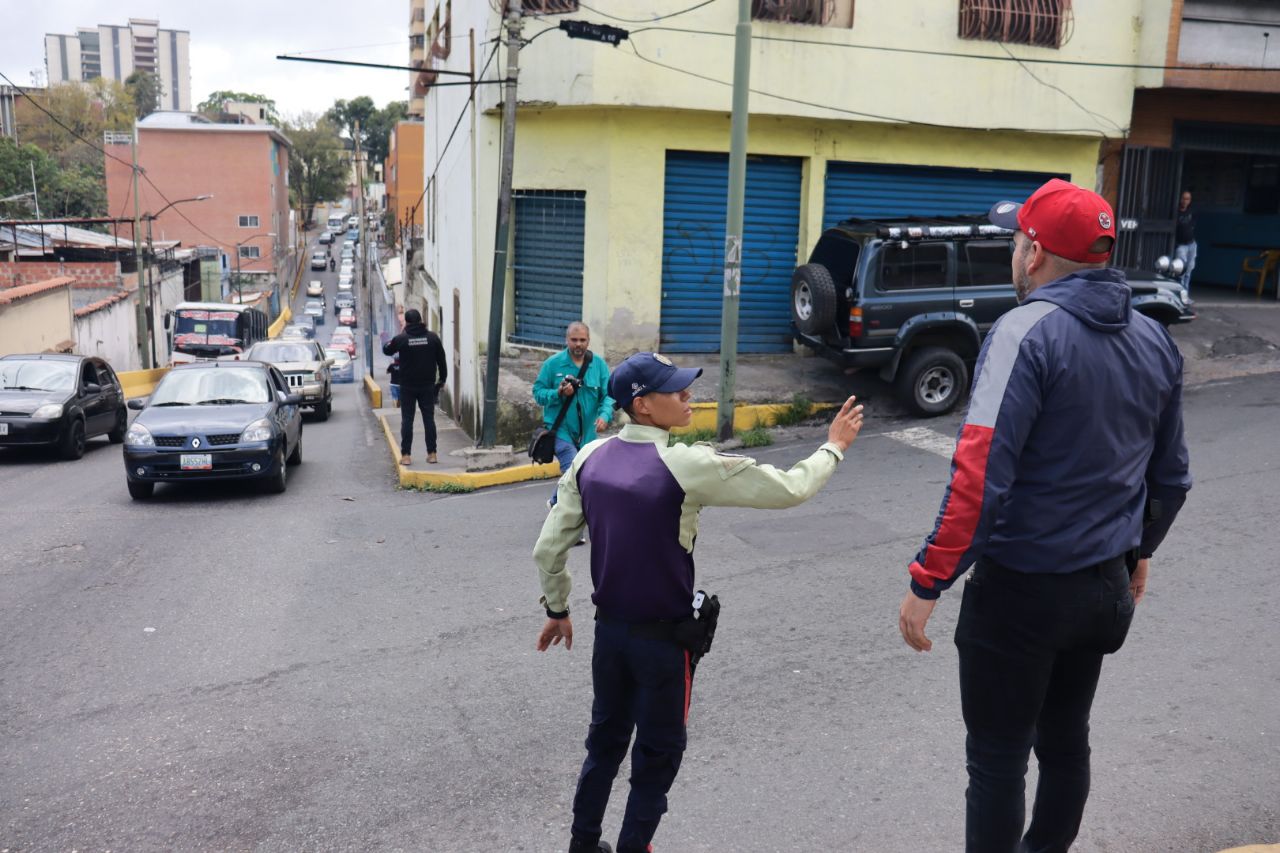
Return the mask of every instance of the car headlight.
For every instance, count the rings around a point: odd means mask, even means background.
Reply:
[[[34,410],[31,417],[41,419],[55,419],[60,417],[63,412],[63,406],[60,404],[47,404],[41,406]]]
[[[266,419],[259,419],[245,428],[240,437],[242,443],[270,441],[272,435],[272,430],[270,421]]]
[[[129,427],[125,437],[125,445],[155,447],[154,439],[148,429],[140,424],[135,423]]]
[[[1182,302],[1186,303],[1190,301],[1189,296],[1188,290],[1184,289],[1179,289],[1179,295]]]
[[[1170,259],[1167,255],[1163,255],[1156,259],[1155,266],[1158,272],[1163,273],[1167,273],[1170,267]]]

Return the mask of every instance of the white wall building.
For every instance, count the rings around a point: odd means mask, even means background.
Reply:
[[[161,109],[184,111],[192,110],[189,46],[189,31],[161,29],[157,20],[131,18],[125,26],[100,24],[95,27],[78,27],[74,35],[46,33],[45,46],[48,81],[50,85],[70,81],[81,82],[103,77],[123,82],[137,69],[158,75],[162,86]]]

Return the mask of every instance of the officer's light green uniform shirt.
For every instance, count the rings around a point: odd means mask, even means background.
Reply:
[[[669,433],[661,428],[629,424],[618,435],[591,442],[584,446],[558,484],[558,503],[547,517],[533,552],[539,569],[543,606],[555,612],[566,610],[572,582],[565,566],[568,551],[578,542],[585,523],[583,494],[592,507],[592,575],[598,593],[601,588],[602,574],[633,563],[639,573],[645,560],[669,563],[684,560],[691,566],[700,510],[706,506],[785,508],[796,506],[813,496],[830,479],[843,455],[833,443],[824,443],[818,450],[786,471],[744,456],[720,453],[707,444],[669,446]],[[645,528],[644,503],[637,494],[633,502],[620,500],[630,482],[666,483],[665,477],[653,477],[655,466],[665,467],[680,489],[671,489],[672,498],[680,501],[677,529],[666,531],[656,528],[642,549],[627,548],[616,553],[600,553],[600,544],[613,541],[605,532],[614,525]],[[651,446],[656,453],[639,452],[639,447],[610,447],[612,441]]]

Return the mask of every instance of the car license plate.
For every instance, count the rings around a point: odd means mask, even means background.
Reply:
[[[0,422],[0,437],[8,434],[9,425],[6,423]]]
[[[182,454],[180,460],[180,466],[182,470],[210,470],[212,467],[211,454]]]

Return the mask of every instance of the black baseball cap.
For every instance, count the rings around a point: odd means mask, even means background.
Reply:
[[[636,398],[649,393],[669,393],[683,390],[702,374],[702,368],[679,368],[666,356],[651,352],[641,352],[628,357],[612,372],[609,381],[609,394],[614,400],[615,408],[626,408]]]

